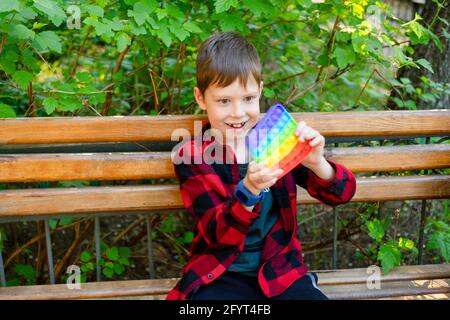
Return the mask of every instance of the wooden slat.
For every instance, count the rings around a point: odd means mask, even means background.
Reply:
[[[450,264],[428,264],[430,265],[400,266],[396,267],[386,274],[381,273],[380,278],[381,282],[401,281],[424,280],[450,278]],[[373,274],[368,272],[368,268],[354,268],[350,269],[326,270],[316,271],[319,279],[318,284],[321,286],[327,285],[350,284],[362,284],[366,283],[368,276]]]
[[[117,281],[94,282],[82,284],[80,290],[69,290],[65,284],[52,285],[41,285],[21,287],[12,287],[0,288],[0,300],[10,300],[21,299],[25,300],[54,299],[82,299],[97,298],[120,297],[131,297],[149,295],[166,295],[170,289],[174,287],[178,279],[155,279],[153,280],[139,280]]]
[[[183,205],[180,196],[178,185],[139,185],[141,186],[107,187],[66,188],[7,190],[0,191],[0,217],[30,216],[108,212],[136,212],[163,209],[182,209]],[[359,178],[357,182],[357,191],[352,201],[368,201],[414,199],[437,199],[450,197],[450,175],[433,175],[431,176],[414,176]],[[304,189],[298,187],[297,203],[302,204],[318,204],[317,200],[309,196]]]
[[[450,175],[432,175],[428,176],[407,176],[368,178],[364,177],[357,179],[357,189],[352,202],[383,201],[425,199],[441,199],[450,197]],[[311,197],[302,189],[299,193],[298,198],[302,204],[314,203],[317,201]]]
[[[105,153],[61,154],[34,154],[0,155],[0,182],[62,181],[69,180],[123,180],[144,179],[175,178],[174,168],[170,158],[170,153],[166,152],[152,152],[150,153]]]
[[[98,117],[61,117],[0,119],[0,144],[35,144],[58,143],[93,142],[114,142],[137,141],[170,141],[173,131],[178,128],[187,130],[192,134],[194,130],[195,121],[199,121],[200,131],[202,123],[208,122],[206,116],[202,115],[175,116],[169,115],[167,116],[120,116]]]
[[[389,297],[409,296],[433,294],[437,294],[441,293],[445,294],[450,293],[450,279],[435,279],[431,280],[425,280],[403,281],[381,283],[381,288],[369,290],[366,284],[335,285],[323,286],[319,288],[331,299],[341,300],[366,299],[377,299]]]
[[[62,181],[67,180],[123,180],[144,179],[175,178],[174,169],[170,157],[170,152],[163,152],[137,153],[94,153],[72,154],[34,154],[0,155],[0,182]],[[450,167],[450,143],[440,145],[429,145],[386,147],[368,147],[334,148],[326,149],[325,156],[329,159],[341,163],[354,172],[396,171],[405,170],[412,170],[426,168],[443,168]]]
[[[434,145],[422,145],[406,146],[384,147],[361,147],[335,148],[327,149],[325,153],[326,158],[341,163],[354,172],[372,172],[412,170],[430,168],[445,168],[450,167],[450,144],[436,144]]]
[[[104,117],[70,117],[0,119],[0,144],[29,144],[85,142],[145,141],[169,141],[175,129],[185,128],[192,135],[194,131],[194,120],[208,122],[206,115],[187,116],[126,116]],[[450,132],[450,110],[422,110],[418,111],[382,111],[293,113],[294,118],[298,121],[302,120],[326,136],[370,136],[430,134],[446,134]]]
[[[439,265],[409,266],[396,267],[389,274],[381,276],[381,290],[368,290],[366,286],[367,277],[366,268],[326,271],[318,271],[320,289],[331,298],[341,299],[346,298],[354,298],[361,299],[365,298],[402,297],[414,294],[420,295],[431,294],[435,295],[439,293],[444,294],[450,293],[449,281],[450,275],[450,265],[446,264]],[[174,287],[178,279],[166,279],[119,281],[109,281],[97,283],[90,283],[82,284],[80,290],[70,290],[64,285],[53,285],[27,286],[0,288],[0,300],[11,299],[73,299],[124,298],[159,299],[164,298],[170,289]],[[350,282],[348,277],[352,278]]]
[[[450,293],[436,293],[434,294],[424,294],[405,296],[390,297],[382,298],[377,299],[379,300],[450,300]],[[156,299],[151,299],[154,300]]]

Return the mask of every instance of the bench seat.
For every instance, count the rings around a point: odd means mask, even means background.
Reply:
[[[416,299],[450,299],[450,264],[442,264],[440,265],[403,266],[394,268],[388,275],[381,275],[380,289],[368,289],[366,283],[368,275],[365,268],[344,269],[336,270],[324,270],[316,271],[319,277],[319,285],[322,291],[331,299]],[[30,286],[0,288],[0,299],[88,299],[138,299],[155,300],[164,299],[168,291],[174,286],[178,279],[177,278],[165,279],[115,281],[95,282],[82,284],[81,290],[69,290],[65,284]]]

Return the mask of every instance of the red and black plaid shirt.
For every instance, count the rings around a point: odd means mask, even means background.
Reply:
[[[184,163],[175,165],[175,171],[180,183],[181,196],[186,210],[197,220],[188,263],[184,268],[182,278],[168,294],[167,299],[185,299],[188,294],[200,286],[207,284],[215,280],[232,264],[243,249],[247,232],[252,222],[259,216],[261,204],[255,205],[252,212],[247,211],[232,193],[239,181],[239,171],[234,153],[227,147],[220,144],[224,159],[231,154],[232,164],[219,164],[208,161],[200,161],[205,154],[216,156],[209,148],[219,146],[215,141],[207,141],[199,142],[193,139],[182,145],[174,155],[180,159],[190,159]],[[279,211],[280,217],[267,235],[262,249],[261,264],[258,274],[258,280],[262,290],[267,297],[272,297],[280,294],[308,271],[303,261],[301,245],[297,239],[296,201],[297,193],[296,184],[306,189],[310,195],[325,204],[333,206],[350,201],[356,190],[356,182],[353,173],[342,165],[328,160],[335,171],[335,178],[329,181],[322,180],[310,170],[300,164],[271,187],[274,199],[272,209]]]

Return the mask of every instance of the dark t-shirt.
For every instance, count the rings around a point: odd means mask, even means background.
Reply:
[[[243,251],[238,257],[234,263],[229,267],[228,271],[238,272],[250,275],[256,276],[260,265],[260,260],[265,237],[268,233],[275,223],[279,216],[278,212],[270,211],[273,201],[272,191],[266,192],[261,203],[260,215],[252,224],[247,234]],[[243,164],[238,164],[239,169],[240,179],[244,178],[248,167],[248,163]]]

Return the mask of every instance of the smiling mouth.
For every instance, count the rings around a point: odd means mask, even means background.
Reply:
[[[235,123],[226,123],[227,126],[234,129],[239,129],[244,127],[244,125],[248,122],[246,121],[247,122]]]

